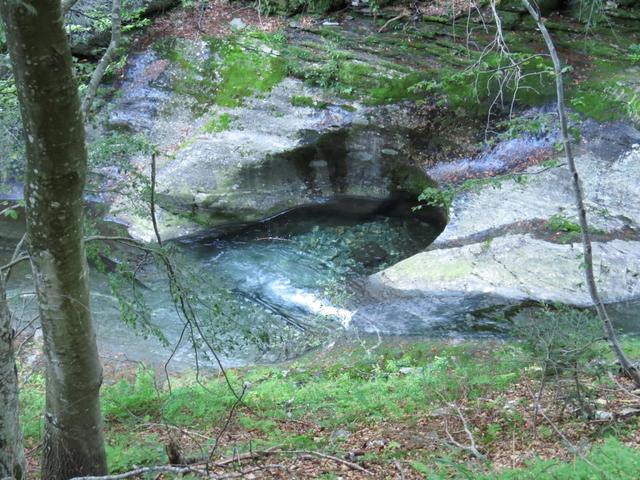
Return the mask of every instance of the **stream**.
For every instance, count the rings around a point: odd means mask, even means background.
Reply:
[[[222,362],[228,367],[259,360],[270,361],[290,358],[340,332],[348,332],[353,312],[365,299],[359,285],[365,277],[422,250],[432,242],[440,232],[439,228],[412,216],[392,202],[382,206],[379,201],[361,199],[346,199],[319,206],[295,209],[256,224],[238,226],[222,235],[216,229],[170,242],[181,280],[191,289],[203,334],[216,351],[225,351]],[[91,275],[92,305],[101,354],[111,358],[160,364],[167,359],[183,334],[183,324],[170,298],[166,276],[152,261],[143,262],[138,254],[133,259],[138,268],[134,284],[102,272],[92,262]],[[10,302],[15,312],[26,322],[35,316],[35,301],[27,264],[15,269],[9,292]],[[196,360],[208,362],[203,349],[197,354],[185,336],[171,359],[173,367],[179,369],[193,366]],[[5,263],[22,232],[21,222],[3,219],[0,260]],[[138,306],[138,315],[121,314],[119,300],[129,306]]]

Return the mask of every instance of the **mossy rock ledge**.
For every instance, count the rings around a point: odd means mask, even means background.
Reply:
[[[185,48],[190,49],[177,60],[153,49],[131,56],[118,100],[108,113],[108,122],[111,128],[143,133],[154,141],[163,155],[159,156],[156,192],[161,224],[168,213],[205,228],[254,222],[297,207],[320,205],[339,198],[369,199],[373,211],[377,204],[399,198],[415,203],[418,195],[425,187],[434,184],[424,170],[412,162],[409,152],[417,138],[393,113],[404,114],[401,109],[388,108],[388,116],[384,106],[364,106],[356,101],[345,101],[290,77],[277,78],[277,66],[262,75],[257,88],[238,88],[238,83],[231,84],[226,92],[223,84],[217,84],[212,97],[202,102],[198,94],[206,88],[206,80],[195,75],[193,84],[186,84],[184,58],[205,64],[210,53],[210,45],[190,41]],[[121,212],[115,215],[129,223],[131,233],[140,238],[152,238],[149,224],[117,204]],[[416,212],[426,221],[433,221],[444,227],[446,212],[431,210]],[[139,158],[140,166],[148,168],[148,158]],[[181,228],[177,234],[191,233],[193,228]],[[296,102],[301,98],[310,98],[312,102]],[[249,76],[254,66],[246,64]],[[267,73],[274,77],[266,84]],[[406,213],[414,215],[407,204]]]

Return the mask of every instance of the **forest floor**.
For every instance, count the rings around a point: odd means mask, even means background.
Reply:
[[[207,470],[218,478],[402,478],[555,479],[591,478],[640,479],[640,416],[640,396],[609,362],[592,362],[579,372],[579,391],[572,374],[542,375],[544,361],[531,355],[522,343],[489,341],[394,341],[376,345],[345,343],[310,354],[294,362],[227,370],[227,378],[207,371],[185,373],[169,379],[141,364],[130,368],[107,361],[102,399],[110,470],[114,473],[147,466],[189,463],[193,469]],[[44,389],[43,374],[35,367],[22,381],[22,418],[32,478],[37,478]],[[632,356],[640,356],[640,342],[628,338],[625,345]],[[144,478],[179,478],[174,473],[157,473]],[[534,400],[541,390],[540,403]]]

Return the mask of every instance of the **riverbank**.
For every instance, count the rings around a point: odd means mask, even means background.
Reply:
[[[160,369],[155,372],[142,365],[107,364],[102,399],[110,468],[112,474],[144,466],[168,464],[167,444],[184,459],[211,456],[211,470],[224,476],[252,472],[242,478],[409,478],[442,478],[545,479],[596,478],[635,479],[640,475],[640,468],[637,394],[610,366],[611,378],[593,365],[580,374],[596,416],[588,420],[575,412],[575,400],[557,396],[569,391],[547,377],[548,386],[536,411],[533,398],[539,390],[543,364],[520,342],[458,342],[391,340],[380,343],[364,339],[360,344],[340,343],[288,363],[227,370],[228,380],[243,402],[238,401],[221,375],[207,372],[186,373],[168,380]],[[23,369],[22,418],[32,474],[37,469],[44,384],[40,369]],[[625,338],[625,347],[632,356],[640,355],[639,341]],[[168,473],[157,478],[174,478]]]

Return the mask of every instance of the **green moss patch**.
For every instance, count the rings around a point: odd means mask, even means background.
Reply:
[[[207,105],[214,104],[225,107],[238,107],[248,97],[266,93],[283,80],[287,73],[286,61],[281,57],[277,49],[283,44],[284,38],[276,35],[263,34],[258,32],[249,32],[242,34],[232,35],[223,39],[213,38],[208,40],[209,54],[203,59],[199,59],[190,52],[177,40],[167,40],[155,46],[161,55],[179,65],[182,71],[174,80],[174,88],[178,92],[194,98],[196,107],[203,112]]]

